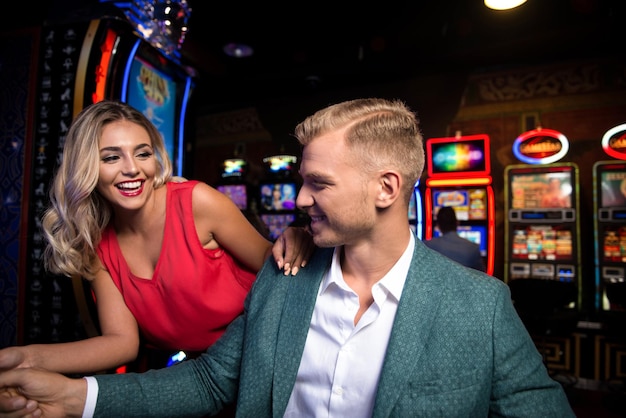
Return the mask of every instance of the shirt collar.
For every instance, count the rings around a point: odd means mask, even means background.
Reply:
[[[413,233],[411,233],[409,242],[403,254],[389,271],[377,284],[387,289],[390,294],[399,301],[406,278],[410,267],[415,245],[415,238]],[[320,295],[332,284],[344,289],[348,288],[343,279],[340,262],[340,256],[342,247],[336,247],[334,250],[331,265],[322,282],[320,288]]]

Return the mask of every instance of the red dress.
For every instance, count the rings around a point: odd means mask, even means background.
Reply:
[[[220,337],[229,323],[242,312],[244,300],[256,277],[256,273],[244,267],[223,249],[208,250],[203,248],[196,231],[192,209],[192,190],[198,181],[188,181],[181,183],[167,183],[167,194],[166,218],[161,253],[151,280],[135,276],[130,270],[121,252],[114,229],[111,224],[104,230],[101,242],[98,247],[98,255],[124,298],[126,304],[138,322],[139,328],[146,342],[155,348],[169,350],[203,351]]]

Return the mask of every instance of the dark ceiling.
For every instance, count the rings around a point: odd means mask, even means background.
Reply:
[[[625,0],[529,0],[523,5],[511,11],[493,11],[486,8],[481,0],[384,0],[375,3],[344,1],[289,2],[280,5],[266,2],[188,0],[191,11],[188,36],[182,48],[183,61],[198,71],[200,85],[210,91],[213,98],[224,103],[288,95],[299,95],[322,89],[331,89],[385,82],[410,77],[448,72],[468,72],[521,64],[525,65],[614,53],[626,55]],[[4,29],[25,22],[57,16],[80,15],[80,10],[98,5],[98,0],[52,0],[46,5],[34,8],[30,2],[9,2],[16,11],[6,22]],[[225,55],[222,48],[229,42],[245,42],[256,51],[252,57],[238,59]]]
[[[306,3],[292,2],[280,6],[259,2],[227,2],[219,5],[205,0],[188,0],[192,10],[189,33],[182,52],[201,73],[216,94],[235,97],[242,93],[264,95],[296,94],[310,90],[379,82],[446,71],[471,71],[508,65],[542,63],[553,60],[574,59],[585,56],[611,53],[616,50],[626,56],[625,2],[621,0],[531,0],[516,9],[508,11],[495,11],[487,9],[481,0],[383,0],[377,3],[320,0]],[[245,42],[253,47],[256,55],[246,58],[232,58],[223,54],[222,47],[229,42]]]

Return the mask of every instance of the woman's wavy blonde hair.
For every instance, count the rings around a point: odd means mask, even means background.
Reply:
[[[75,118],[68,132],[64,146],[62,160],[56,171],[50,190],[50,205],[43,214],[42,225],[47,244],[44,253],[44,265],[49,272],[71,276],[78,275],[91,280],[100,267],[96,249],[100,241],[102,232],[113,216],[111,205],[97,192],[96,187],[98,182],[100,161],[99,142],[104,127],[108,124],[124,120],[137,124],[146,130],[151,140],[157,163],[157,171],[154,184],[156,188],[162,186],[172,178],[172,166],[161,135],[154,125],[139,111],[124,103],[113,101],[101,101],[85,108]]]

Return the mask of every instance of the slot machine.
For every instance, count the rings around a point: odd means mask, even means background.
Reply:
[[[424,224],[423,201],[422,195],[420,191],[420,181],[418,180],[414,187],[413,193],[409,202],[408,213],[409,226],[412,231],[419,240],[423,239],[424,233]]]
[[[20,344],[61,342],[99,335],[97,316],[89,286],[84,286],[82,278],[77,276],[70,278],[52,276],[42,268],[41,256],[44,246],[40,221],[41,212],[47,205],[49,178],[61,160],[65,138],[74,117],[86,106],[107,99],[126,102],[143,112],[155,125],[164,138],[176,175],[184,175],[184,160],[186,149],[184,133],[187,104],[194,85],[195,70],[180,64],[178,50],[182,43],[190,10],[184,0],[169,2],[174,15],[164,13],[158,17],[153,14],[167,11],[165,2],[159,2],[150,9],[138,9],[135,2],[99,2],[108,7],[105,13],[98,8],[62,22],[47,21],[41,32],[41,43],[33,117],[35,152],[32,157],[33,178],[26,189],[30,191],[28,217],[29,238],[24,246],[26,252],[25,263],[29,272],[23,284],[25,301],[23,310],[18,312],[23,322],[24,335]],[[54,318],[53,326],[48,326],[48,318]],[[76,328],[70,327],[61,324],[77,324]],[[141,32],[141,28],[150,28],[149,32]],[[177,34],[177,28],[185,30]]]
[[[595,302],[595,308],[602,312],[626,312],[626,160],[626,123],[610,129],[604,136],[602,142],[603,148],[608,155],[617,159],[595,162],[593,169],[594,201],[594,226],[596,287]]]
[[[258,189],[258,204],[257,204],[259,215],[262,221],[269,230],[269,239],[273,241],[277,239],[284,230],[298,220],[298,212],[296,206],[296,199],[298,188],[295,176],[295,165],[297,161],[297,157],[292,155],[275,155],[262,159],[266,169],[265,178],[259,182]]]
[[[505,259],[504,280],[509,284],[513,298],[520,309],[559,308],[580,308],[581,289],[580,232],[578,166],[573,163],[557,163],[566,153],[569,147],[566,136],[556,131],[541,128],[521,134],[516,140],[513,147],[515,155],[525,163],[505,167]]]
[[[240,210],[245,211],[249,210],[249,194],[248,185],[245,179],[247,171],[247,163],[245,159],[239,158],[231,158],[223,161],[222,166],[222,170],[220,174],[220,180],[216,186],[216,189],[230,198]]]
[[[426,142],[426,152],[428,172],[424,194],[424,239],[430,239],[439,233],[434,226],[438,210],[444,206],[453,206],[459,223],[457,230],[459,235],[478,244],[485,263],[487,273],[492,275],[494,270],[495,232],[495,207],[491,176],[489,136],[483,134],[478,135],[448,137],[442,138],[429,138]]]
[[[90,104],[106,99],[114,99],[127,103],[143,113],[157,128],[162,135],[176,175],[184,176],[188,151],[185,139],[185,127],[187,108],[195,83],[195,70],[180,63],[179,47],[184,40],[184,32],[164,32],[168,20],[173,22],[184,19],[171,26],[185,25],[191,11],[184,0],[171,3],[171,13],[176,13],[176,18],[170,18],[166,13],[161,21],[155,17],[159,7],[166,7],[165,2],[157,2],[151,14],[134,3],[102,2],[114,4],[124,16],[126,20],[109,18],[94,19],[89,22],[85,30],[84,39],[77,65],[81,73],[76,75],[81,84],[74,96],[74,114]]]

